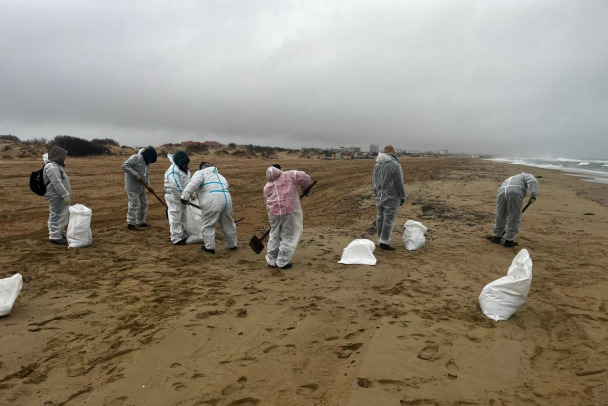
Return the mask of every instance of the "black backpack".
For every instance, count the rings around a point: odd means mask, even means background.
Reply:
[[[50,182],[44,183],[43,176],[43,171],[46,164],[39,170],[35,171],[31,173],[30,178],[30,189],[36,194],[43,197],[46,193],[46,188],[49,183]]]

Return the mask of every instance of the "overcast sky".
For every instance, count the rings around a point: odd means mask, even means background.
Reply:
[[[370,144],[390,144],[406,150],[440,150],[528,157],[608,158],[608,1],[538,0],[534,1],[334,0],[271,1],[219,0],[140,1],[110,0],[0,0],[0,134],[14,134],[23,140],[64,134],[85,138],[112,138],[126,145],[154,145],[191,140],[292,147],[359,146],[368,151]]]

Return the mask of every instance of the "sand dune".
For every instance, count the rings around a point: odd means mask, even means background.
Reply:
[[[27,176],[41,164],[37,159],[1,160],[1,278],[20,272],[25,283],[11,315],[0,319],[0,405],[186,405],[190,406],[307,405],[608,405],[608,333],[607,326],[608,272],[608,187],[545,170],[531,171],[542,175],[539,199],[525,214],[518,248],[529,249],[533,262],[532,287],[526,304],[508,321],[494,322],[483,315],[476,302],[483,285],[504,275],[517,251],[487,242],[493,221],[495,193],[502,180],[527,168],[472,159],[403,159],[408,199],[400,211],[392,243],[400,249],[390,252],[376,250],[377,266],[338,265],[343,248],[355,238],[374,238],[375,211],[371,191],[372,160],[327,161],[286,157],[280,161],[284,168],[306,170],[319,183],[303,203],[306,226],[290,271],[269,270],[262,255],[256,255],[247,247],[250,237],[263,234],[267,221],[262,194],[268,160],[209,155],[193,157],[193,162],[212,159],[230,182],[236,217],[246,218],[238,224],[239,249],[229,252],[220,233],[215,256],[202,252],[199,245],[171,246],[163,207],[149,195],[151,228],[139,233],[126,231],[126,200],[121,165],[126,157],[68,158],[66,170],[73,186],[73,201],[92,208],[93,247],[72,251],[47,243],[48,205],[28,190]],[[400,239],[406,219],[419,220],[429,228],[426,247],[413,253],[404,249]],[[160,192],[167,159],[152,165],[152,186]]]

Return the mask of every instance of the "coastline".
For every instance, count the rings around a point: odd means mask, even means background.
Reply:
[[[402,158],[408,197],[398,216],[392,242],[397,252],[375,252],[377,266],[338,265],[343,248],[355,238],[374,238],[375,209],[371,192],[372,160],[330,161],[280,157],[283,168],[305,170],[320,182],[303,203],[305,229],[294,257],[294,268],[286,273],[267,268],[262,254],[256,256],[247,246],[250,236],[262,234],[267,221],[262,195],[265,168],[276,160],[212,157],[230,184],[236,217],[246,217],[238,226],[239,246],[236,252],[227,251],[218,227],[218,253],[205,255],[198,245],[174,247],[169,244],[164,208],[150,197],[150,229],[135,235],[125,230],[126,203],[120,157],[68,160],[66,169],[71,181],[75,201],[93,209],[93,246],[79,251],[54,247],[46,242],[47,201],[28,191],[23,177],[40,165],[37,160],[0,161],[3,172],[0,243],[3,278],[20,271],[24,278],[24,287],[10,315],[0,319],[0,383],[5,401],[16,406],[36,404],[163,405],[270,405],[471,404],[602,405],[606,399],[608,362],[606,324],[608,233],[608,186],[584,181],[541,167],[533,172],[542,176],[538,201],[524,214],[517,250],[488,243],[496,191],[504,179],[528,168],[470,158]],[[494,322],[483,315],[476,302],[484,285],[504,275],[517,251],[522,248],[529,250],[533,263],[532,285],[527,301],[509,321]],[[405,251],[400,239],[406,219],[418,220],[428,227],[426,247],[418,251]],[[159,190],[169,160],[161,159],[151,167],[152,186]]]
[[[597,183],[608,184],[608,160],[584,160],[566,159],[562,158],[558,159],[537,159],[531,158],[527,159],[513,158],[497,158],[483,158],[492,162],[509,164],[535,168],[539,168],[560,171],[572,176],[578,177],[582,181]],[[596,170],[584,169],[591,164],[587,161],[592,161],[597,166]],[[560,164],[565,162],[571,163],[577,163],[577,166],[563,166]]]

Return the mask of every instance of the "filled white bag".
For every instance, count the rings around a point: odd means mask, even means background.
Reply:
[[[411,220],[407,220],[405,224],[405,228],[403,236],[403,242],[406,249],[411,250],[417,250],[421,248],[425,245],[425,234],[427,230],[426,226],[419,222]]]
[[[348,245],[343,251],[341,259],[338,263],[345,264],[352,264],[375,265],[377,261],[373,254],[375,247],[374,242],[368,239],[356,239],[351,242]]]
[[[0,279],[0,317],[10,314],[13,305],[21,290],[22,286],[22,276],[18,273],[9,278]]]
[[[203,243],[201,211],[198,209],[187,204],[186,213],[186,219],[185,230],[187,237],[186,244]]]
[[[82,248],[92,245],[92,234],[90,226],[92,214],[92,210],[81,204],[77,204],[69,207],[69,221],[66,235],[69,248]]]
[[[526,299],[529,291],[532,275],[532,262],[527,249],[522,249],[514,258],[506,276],[498,279],[488,284],[483,288],[479,298],[479,304],[482,311],[486,316],[496,321],[507,320],[522,306]]]

